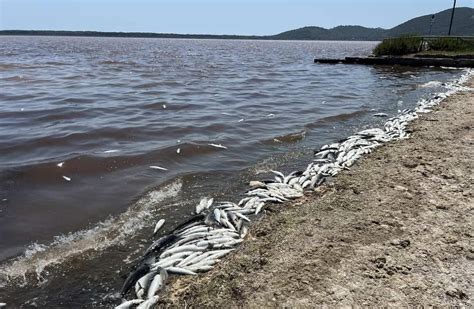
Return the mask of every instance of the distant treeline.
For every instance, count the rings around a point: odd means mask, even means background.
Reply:
[[[0,35],[23,35],[46,36],[69,36],[92,37],[121,37],[128,38],[126,37],[135,38],[172,38],[195,39],[265,39],[270,37],[268,36],[256,36],[234,35],[221,35],[199,34],[184,34],[162,33],[136,32],[111,32],[89,31],[66,31],[44,30],[0,30]]]
[[[378,41],[390,37],[394,37],[406,34],[419,35],[447,35],[451,16],[451,10],[449,9],[434,14],[434,20],[431,14],[417,17],[390,29],[374,28],[368,28],[360,26],[340,26],[329,29],[311,26],[288,31],[279,34],[266,36],[230,35],[186,34],[160,33],[134,32],[109,32],[87,31],[62,31],[40,30],[4,30],[0,31],[0,35],[27,35],[50,36],[75,36],[98,37],[124,37],[147,38],[171,38],[194,39],[242,39],[251,40],[255,39],[262,40],[357,40]],[[470,36],[474,35],[474,8],[463,7],[455,9],[455,16],[451,34],[458,36]]]

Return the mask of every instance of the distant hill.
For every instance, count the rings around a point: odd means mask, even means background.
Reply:
[[[394,36],[398,36],[402,34],[409,34],[428,35],[430,26],[431,14],[414,18],[387,31],[386,35],[390,37]],[[462,7],[464,8],[456,8],[454,18],[451,34],[454,35],[469,35],[474,36],[474,8]],[[435,14],[435,18],[433,23],[432,30],[432,35],[447,35],[448,33],[452,9],[448,9]]]
[[[272,39],[281,40],[369,40],[379,40],[384,37],[386,30],[381,28],[368,28],[360,26],[340,26],[330,29],[321,28],[321,27],[310,26],[288,31],[272,36],[271,37]]]
[[[381,40],[384,38],[398,36],[404,34],[428,35],[429,33],[431,18],[432,14],[414,18],[391,29],[373,28],[369,28],[358,26],[340,26],[329,29],[318,27],[305,27],[288,31],[272,36],[273,39],[288,40]],[[455,9],[455,15],[451,35],[474,35],[474,8],[463,7]],[[451,16],[452,9],[448,9],[435,14],[435,18],[432,29],[432,35],[447,35]]]
[[[266,36],[222,35],[194,34],[150,33],[128,32],[107,32],[85,31],[62,31],[40,30],[1,30],[0,35],[32,35],[55,36],[78,36],[101,37],[133,37],[156,38],[178,38],[201,39],[249,39],[272,40],[356,40],[377,41],[389,37],[398,36],[402,34],[407,34],[428,35],[429,33],[431,18],[432,14],[414,18],[391,29],[375,28],[370,28],[350,25],[344,26],[339,26],[329,29],[314,26],[310,26],[284,32],[279,34]],[[474,8],[461,7],[455,9],[455,16],[451,35],[459,35],[474,36]],[[432,29],[432,35],[447,35],[448,31],[451,14],[451,8],[443,11],[436,13]]]

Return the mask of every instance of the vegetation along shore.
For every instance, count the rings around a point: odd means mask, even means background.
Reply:
[[[393,305],[400,306],[424,304],[438,306],[472,306],[474,294],[472,282],[474,253],[472,245],[473,218],[472,217],[473,151],[474,80],[467,83],[471,91],[458,93],[444,101],[433,112],[421,116],[410,125],[411,138],[387,144],[361,160],[348,171],[341,173],[335,181],[316,189],[314,193],[295,202],[290,206],[272,206],[251,230],[248,238],[237,251],[217,265],[215,271],[196,277],[182,277],[170,283],[161,301],[162,306],[221,307],[259,307],[333,305]]]

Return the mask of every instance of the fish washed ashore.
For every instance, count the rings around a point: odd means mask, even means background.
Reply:
[[[221,307],[231,304],[235,307],[258,307],[332,305],[447,305],[472,306],[474,269],[472,185],[473,181],[473,142],[474,96],[472,92],[459,92],[444,101],[431,113],[425,114],[410,124],[411,138],[386,144],[357,162],[350,170],[340,173],[336,179],[291,204],[267,206],[262,217],[250,230],[245,242],[210,272],[196,277],[181,277],[170,281],[159,303],[164,306]],[[474,87],[472,77],[467,86]]]

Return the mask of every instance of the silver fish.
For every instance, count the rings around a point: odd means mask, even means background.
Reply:
[[[157,235],[156,234],[160,228],[164,225],[165,221],[165,219],[162,219],[158,221],[155,226],[154,230],[153,235]]]
[[[133,306],[141,303],[145,301],[142,299],[134,299],[132,300],[126,301],[119,305],[114,308],[117,309],[127,309],[132,307]],[[0,307],[2,307],[1,305]]]
[[[188,270],[184,268],[176,267],[168,267],[167,270],[168,273],[171,273],[183,275],[196,275],[196,273],[192,271]]]
[[[157,273],[150,284],[147,294],[147,298],[152,298],[157,292],[163,288],[168,277],[167,271],[163,268],[161,268],[158,274]]]

